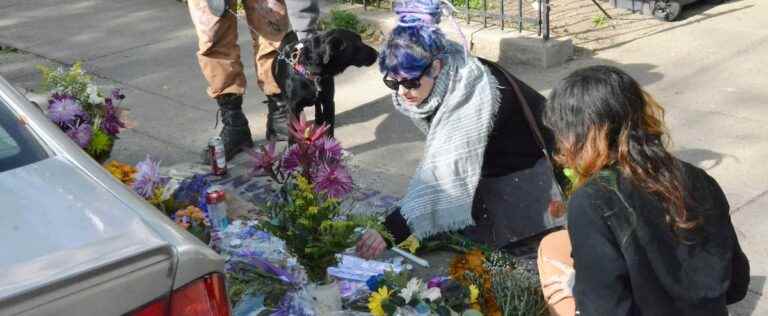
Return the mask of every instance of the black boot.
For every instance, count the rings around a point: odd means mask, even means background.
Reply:
[[[282,141],[286,141],[290,138],[289,127],[288,110],[287,103],[278,95],[267,96],[266,104],[268,109],[266,133],[267,140],[273,142]]]
[[[242,110],[242,95],[230,94],[225,94],[217,98],[221,119],[223,126],[219,135],[223,141],[227,161],[231,160],[235,155],[243,151],[244,149],[253,147],[253,142],[248,120]],[[203,161],[207,164],[210,164],[207,147],[202,154]]]

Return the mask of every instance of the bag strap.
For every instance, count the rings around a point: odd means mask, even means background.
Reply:
[[[532,111],[527,101],[524,96],[516,78],[513,77],[506,69],[491,61],[485,59],[479,58],[484,63],[489,66],[494,67],[500,71],[505,77],[513,89],[518,102],[523,111],[524,115],[529,126],[534,133],[535,138],[540,148],[544,153],[548,160],[553,162],[547,149],[546,143],[538,124],[535,119]]]
[[[529,104],[525,98],[519,85],[517,82],[518,80],[511,75],[508,71],[496,63],[482,58],[477,58],[489,67],[494,67],[500,71],[504,76],[513,89],[519,104],[522,109],[527,122],[531,130],[533,130],[534,135],[537,142],[544,154],[552,169],[552,174],[554,180],[555,178],[554,169],[554,162],[547,148],[545,139],[534,116]],[[555,179],[555,184],[562,199],[565,197],[564,191]]]

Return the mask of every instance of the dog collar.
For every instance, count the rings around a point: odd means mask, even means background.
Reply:
[[[295,72],[305,78],[312,81],[315,81],[319,76],[313,74],[309,71],[306,68],[306,67],[298,63],[291,64],[294,71]]]
[[[294,72],[309,80],[314,81],[319,77],[313,74],[303,65],[299,62],[304,46],[302,42],[298,42],[294,50],[288,59],[288,62],[291,66]]]

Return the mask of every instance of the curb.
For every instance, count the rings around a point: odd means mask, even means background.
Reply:
[[[549,68],[561,65],[572,58],[574,51],[574,46],[571,38],[551,38],[546,42],[534,33],[527,31],[519,32],[511,30],[502,30],[496,26],[485,27],[479,23],[472,23],[468,25],[464,22],[457,21],[462,32],[466,37],[473,55],[495,61],[505,66],[511,66],[517,64],[531,65],[541,68]],[[390,10],[371,7],[364,11],[361,6],[341,5],[335,8],[355,13],[363,22],[374,25],[385,34],[389,33],[396,25],[394,15]],[[448,18],[441,23],[441,28],[448,38],[461,43],[463,38]]]

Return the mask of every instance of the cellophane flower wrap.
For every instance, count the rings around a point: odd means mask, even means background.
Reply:
[[[361,229],[373,228],[385,233],[385,238],[391,238],[381,224],[381,220],[372,216],[353,215],[342,208],[342,201],[353,189],[352,178],[344,162],[342,148],[334,138],[327,136],[328,126],[324,125],[319,127],[307,122],[303,115],[298,120],[291,122],[292,144],[281,153],[277,152],[275,144],[269,144],[250,151],[253,161],[252,174],[269,176],[280,186],[281,198],[265,207],[269,220],[259,223],[262,229],[285,241],[287,249],[294,255],[305,269],[311,282],[326,282],[327,268],[337,264],[337,254],[354,245]]]

